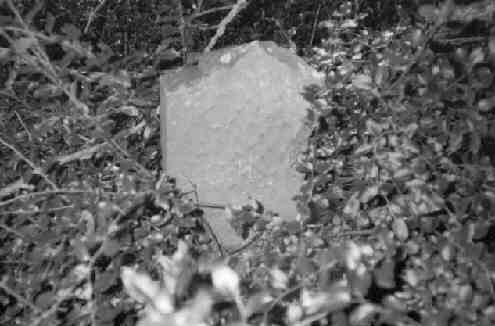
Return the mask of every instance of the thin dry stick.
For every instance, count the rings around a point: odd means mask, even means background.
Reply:
[[[13,13],[22,28],[10,27],[2,28],[3,31],[8,29],[13,30],[17,29],[20,32],[25,34],[33,40],[33,46],[30,48],[34,55],[24,55],[20,53],[20,57],[32,67],[37,67],[51,83],[59,88],[69,99],[75,106],[76,108],[80,110],[86,115],[88,114],[89,110],[88,106],[77,99],[74,93],[67,87],[66,88],[59,78],[55,69],[52,65],[43,47],[39,43],[38,38],[38,34],[32,31],[23,19],[16,7],[12,4],[11,0],[5,0],[9,8]]]
[[[211,226],[207,220],[204,216],[201,216],[201,220],[213,239],[221,256],[224,257],[225,255],[225,250],[223,246],[218,238],[217,234],[216,234]],[[199,196],[197,190],[197,186],[188,179],[189,182],[193,185],[195,200],[196,204],[200,203],[199,202]]]
[[[104,4],[105,4],[106,0],[101,0],[97,6],[95,8],[90,14],[86,25],[84,29],[84,31],[85,35],[88,31],[91,24],[96,16],[96,14],[101,8]]]
[[[308,45],[309,45],[310,48],[313,44],[314,39],[316,31],[316,28],[318,24],[318,19],[321,8],[321,2],[320,4],[319,2],[318,7],[316,11],[315,18],[312,28],[312,30],[310,40]]]
[[[14,112],[18,120],[23,128],[26,132],[28,136],[29,142],[32,142],[32,135],[28,128],[19,114],[16,109]]]
[[[29,211],[25,210],[5,211],[0,211],[0,215],[11,215],[9,214],[18,215],[31,215],[44,214],[63,210],[72,209],[76,206],[72,205],[67,205],[65,206],[55,207],[53,208],[41,210],[31,210]]]
[[[34,173],[40,175],[54,190],[58,190],[58,188],[56,184],[49,179],[47,175],[43,172],[41,168],[37,166],[12,145],[7,142],[1,137],[0,138],[0,143],[11,150],[24,161],[32,168],[33,172]]]
[[[268,317],[269,312],[272,310],[286,297],[299,290],[304,286],[300,284],[299,284],[295,286],[291,288],[290,288],[282,293],[270,303],[270,304],[264,312],[263,317],[263,321],[262,325],[267,325]]]
[[[1,228],[7,231],[8,232],[13,234],[17,236],[18,238],[25,239],[25,236],[19,232],[15,229],[8,226],[4,224],[0,224],[0,228]]]
[[[111,139],[109,139],[109,143],[126,157],[145,175],[149,178],[153,178],[153,177],[152,173],[136,160],[132,158],[132,156],[118,144],[115,140]]]
[[[6,281],[4,277],[0,283],[0,288],[4,291],[9,295],[13,297],[19,302],[24,304],[37,313],[41,313],[41,309],[36,306],[35,304],[23,297],[8,286]]]
[[[426,33],[423,41],[421,45],[419,46],[417,51],[413,57],[409,62],[405,69],[399,77],[387,88],[387,93],[398,85],[402,83],[409,73],[421,58],[425,52],[429,43],[432,39],[435,34],[439,29],[441,27],[441,23],[437,23],[430,28]]]
[[[88,272],[86,276],[90,292],[93,293],[94,289],[93,283],[91,279],[92,272],[94,271],[96,261],[104,252],[106,248],[107,243],[111,240],[112,235],[119,229],[119,224],[125,216],[125,212],[119,208],[119,214],[110,224],[106,230],[105,237],[102,243],[95,253],[91,256],[88,262]],[[37,326],[44,320],[57,311],[62,303],[66,300],[72,297],[75,290],[81,285],[78,283],[66,292],[69,294],[59,296],[56,302],[47,310],[38,316],[32,324],[33,326]],[[90,317],[95,326],[95,315],[94,302],[92,301],[87,303],[91,310]]]
[[[182,47],[181,51],[182,57],[185,63],[185,61],[187,56],[188,50],[185,32],[186,26],[185,20],[184,17],[184,11],[181,0],[176,0],[176,5],[179,12],[178,14],[179,18],[178,17],[179,25],[179,31],[181,39]]]
[[[122,139],[137,132],[145,126],[145,121],[143,121],[137,125],[130,130],[128,130],[121,132],[104,142],[93,146],[88,148],[85,148],[74,153],[63,156],[58,157],[55,161],[62,165],[69,163],[75,160],[82,159],[86,158],[101,150],[105,147],[109,145],[110,140],[115,141]]]
[[[237,0],[237,3],[233,6],[231,10],[228,14],[221,22],[216,30],[215,34],[210,40],[208,45],[203,52],[206,53],[211,51],[220,37],[224,34],[226,27],[235,17],[241,10],[245,8],[247,4],[247,0]]]
[[[52,190],[40,192],[29,193],[18,196],[11,199],[0,202],[0,207],[2,207],[11,204],[16,201],[28,199],[34,197],[39,197],[53,195],[70,195],[93,194],[98,194],[98,192],[96,191],[82,190],[72,190],[62,189],[58,189],[56,190]]]
[[[206,15],[220,11],[223,11],[231,9],[234,6],[232,5],[225,5],[227,6],[223,6],[210,9],[196,13],[191,16],[191,19],[196,19],[205,15]]]

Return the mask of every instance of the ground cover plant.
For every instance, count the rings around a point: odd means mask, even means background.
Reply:
[[[442,2],[400,1],[124,1],[55,1],[39,2],[0,0],[1,159],[0,192],[0,324],[5,325],[272,325],[489,325],[495,324],[495,150],[495,6],[492,1],[446,1]],[[238,207],[218,207],[231,216],[233,226],[246,240],[246,245],[233,252],[226,252],[203,218],[202,205],[174,185],[172,176],[165,177],[159,169],[158,71],[194,61],[195,52],[245,42],[254,39],[273,39],[302,55],[327,77],[325,87],[308,87],[304,93],[310,104],[306,119],[313,131],[297,168],[306,178],[296,198],[299,214],[295,222],[265,215],[257,201]]]

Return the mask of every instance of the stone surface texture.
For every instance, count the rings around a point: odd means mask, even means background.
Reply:
[[[271,42],[260,42],[256,41],[245,45],[214,51],[203,56],[200,60],[198,66],[183,68],[166,73],[161,77],[162,97],[160,112],[161,116],[163,164],[167,174],[177,178],[178,186],[185,191],[190,190],[192,184],[196,185],[200,201],[218,204],[245,204],[250,197],[260,201],[266,209],[277,213],[284,218],[293,219],[297,213],[292,197],[297,194],[302,181],[302,175],[295,171],[296,156],[304,149],[310,129],[303,122],[309,105],[301,95],[305,86],[322,83],[321,77],[299,57]]]

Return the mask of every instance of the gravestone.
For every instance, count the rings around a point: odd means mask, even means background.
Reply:
[[[260,201],[266,209],[277,213],[284,218],[293,219],[297,215],[295,202],[291,198],[297,194],[303,181],[302,176],[295,169],[297,155],[304,149],[310,131],[304,120],[309,105],[301,95],[305,86],[322,83],[321,76],[297,56],[271,42],[255,42],[244,45],[210,52],[201,57],[197,66],[179,68],[161,76],[161,138],[163,158],[163,167],[167,174],[177,179],[178,186],[185,191],[195,185],[201,202],[225,205],[243,205],[251,198]]]

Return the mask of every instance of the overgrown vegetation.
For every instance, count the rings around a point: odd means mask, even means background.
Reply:
[[[174,325],[495,325],[495,170],[495,6],[492,1],[446,1],[439,4],[407,1],[237,1],[59,1],[39,2],[0,1],[1,120],[0,147],[2,174],[0,178],[0,324],[5,325]],[[269,39],[294,49],[328,77],[325,87],[309,87],[304,93],[311,104],[307,121],[314,130],[297,169],[307,177],[297,198],[300,213],[296,222],[262,215],[255,202],[240,209],[227,208],[236,229],[246,237],[246,247],[225,254],[203,217],[200,205],[174,186],[173,181],[160,175],[157,70],[189,63],[200,50],[245,42],[254,39]],[[232,21],[223,20],[233,5],[239,9]],[[224,34],[217,33],[223,22]]]

